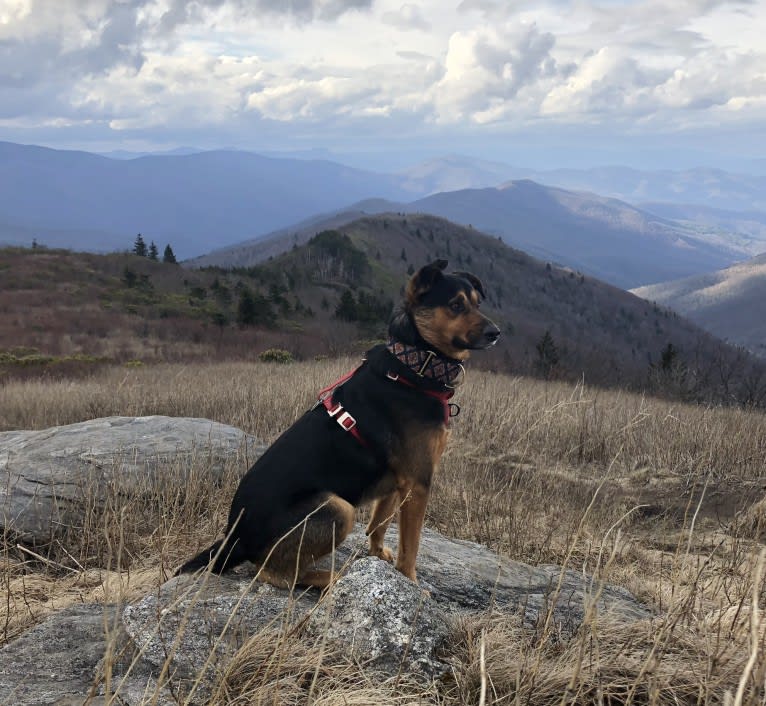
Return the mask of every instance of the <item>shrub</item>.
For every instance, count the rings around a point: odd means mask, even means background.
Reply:
[[[288,351],[283,349],[272,348],[264,351],[259,354],[259,360],[262,362],[271,362],[283,364],[286,364],[294,362],[294,356]]]

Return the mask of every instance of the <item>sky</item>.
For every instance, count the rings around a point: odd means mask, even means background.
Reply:
[[[601,0],[412,0],[81,0],[0,0],[0,140],[103,152],[112,150],[155,151],[185,146],[273,151],[323,150],[385,168],[440,154],[458,153],[525,166],[590,166],[615,163],[679,168],[703,163],[737,170],[766,155],[766,0]]]

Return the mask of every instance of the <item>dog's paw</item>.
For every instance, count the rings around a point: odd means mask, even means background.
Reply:
[[[369,553],[372,556],[376,556],[381,559],[389,563],[393,563],[394,559],[394,555],[391,549],[385,546],[384,546],[379,549],[370,548]]]

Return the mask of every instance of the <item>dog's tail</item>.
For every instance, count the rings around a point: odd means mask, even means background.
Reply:
[[[186,562],[175,572],[175,576],[185,573],[193,573],[209,566],[212,573],[220,574],[238,565],[248,558],[241,549],[241,544],[235,539],[233,543],[226,543],[226,538],[217,541],[194,557]]]

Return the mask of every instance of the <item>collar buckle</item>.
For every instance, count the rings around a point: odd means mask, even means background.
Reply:
[[[427,354],[423,363],[420,369],[415,373],[420,377],[424,376],[425,371],[433,359],[437,355],[433,351],[429,350],[425,352]]]

